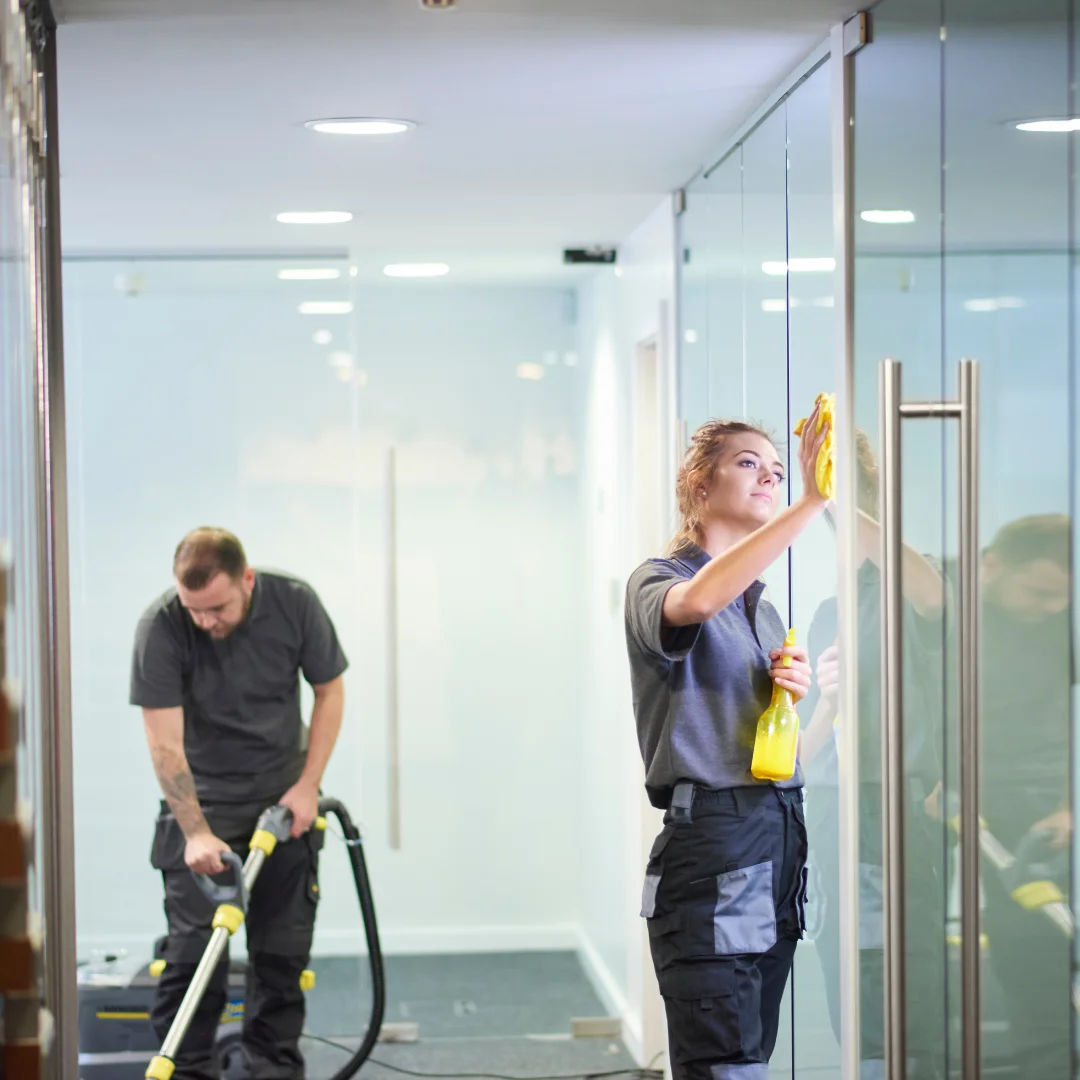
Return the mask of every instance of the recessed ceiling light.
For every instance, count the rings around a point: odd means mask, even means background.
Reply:
[[[343,211],[310,211],[306,212],[284,212],[277,215],[277,221],[286,224],[333,224],[351,221],[353,216],[351,212]]]
[[[438,277],[448,275],[450,268],[446,263],[418,263],[412,264],[406,263],[404,264],[390,264],[385,266],[383,272],[386,276],[402,278],[419,278]]]
[[[328,362],[331,366],[339,368],[351,368],[353,364],[353,358],[352,354],[346,351],[334,351],[329,354],[328,358]]]
[[[782,313],[787,311],[787,301],[783,298],[769,298],[761,300],[761,311],[769,313]]]
[[[762,264],[762,270],[765,274],[773,276],[782,276],[789,271],[793,273],[798,272],[832,272],[835,268],[835,259],[831,257],[821,258],[794,258],[787,262],[779,261],[767,261]]]
[[[1057,118],[1055,119],[1038,119],[1021,122],[1016,124],[1016,128],[1022,131],[1064,133],[1080,130],[1080,118]]]
[[[544,375],[544,367],[542,364],[526,362],[518,364],[516,369],[518,377],[525,380],[530,380],[534,381],[543,379]]]
[[[310,301],[301,303],[298,307],[299,314],[310,315],[340,315],[352,313],[353,303],[346,301]]]
[[[915,221],[915,216],[913,212],[906,210],[866,210],[861,212],[860,216],[865,222],[879,224],[900,224],[911,223]]]
[[[697,331],[693,329],[686,329],[684,336],[684,340],[690,344],[695,344],[699,341],[699,336]]]
[[[369,136],[382,136],[400,134],[416,126],[413,122],[404,120],[372,118],[329,118],[309,121],[304,125],[309,129],[322,133],[336,135]]]
[[[319,329],[313,335],[313,341],[319,345],[326,345],[331,343],[333,339],[331,331],[324,329]]]
[[[341,270],[328,268],[299,268],[295,269],[286,269],[278,270],[278,280],[310,281],[317,280],[332,280],[340,278]]]

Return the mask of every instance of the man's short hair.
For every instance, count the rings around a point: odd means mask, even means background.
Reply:
[[[224,573],[234,581],[239,579],[247,568],[247,560],[243,547],[237,537],[224,529],[212,527],[200,527],[187,534],[181,541],[175,552],[173,568],[176,579],[184,588],[196,591],[204,589],[217,574]]]
[[[988,552],[996,556],[1004,565],[1014,568],[1025,566],[1040,560],[1048,560],[1068,572],[1071,564],[1071,522],[1069,516],[1062,514],[1043,514],[1021,518],[1007,524],[1000,529],[991,543]]]

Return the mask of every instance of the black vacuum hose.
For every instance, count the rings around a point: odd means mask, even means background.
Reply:
[[[338,819],[346,842],[362,914],[372,980],[373,999],[368,1027],[361,1045],[346,1064],[332,1076],[330,1080],[347,1080],[356,1074],[372,1052],[378,1040],[385,1012],[386,993],[384,964],[378,933],[374,904],[360,834],[344,806],[337,799],[325,798],[319,800],[319,811],[322,816],[332,814]]]

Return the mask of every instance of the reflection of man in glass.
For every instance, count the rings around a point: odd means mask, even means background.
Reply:
[[[1070,1041],[1072,944],[1042,908],[1056,893],[1067,900],[1070,890],[1070,845],[1072,821],[1070,806],[1070,521],[1064,514],[1022,518],[1003,527],[983,555],[981,669],[982,773],[981,810],[987,829],[1017,860],[1014,865],[999,873],[984,856],[981,875],[984,894],[983,930],[987,937],[989,961],[1004,1000],[1017,1075],[1047,1080],[1071,1077]]]
[[[907,964],[908,1050],[916,1080],[937,1080],[944,1075],[945,1009],[944,878],[942,828],[927,815],[922,804],[940,777],[943,613],[946,587],[940,570],[906,545],[903,551],[905,684],[906,869],[905,892],[909,927]],[[859,802],[860,825],[859,892],[861,1080],[884,1078],[883,941],[880,630],[882,582],[879,567],[878,472],[866,434],[857,431],[857,674],[860,723]],[[838,820],[838,758],[835,731],[844,721],[838,714],[839,670],[837,605],[834,598],[823,602],[810,626],[808,646],[818,677],[801,711],[810,718],[801,747],[807,779],[807,819],[811,860],[817,870],[811,900],[818,929],[816,945],[823,972],[831,1022],[837,1041],[841,1033]]]

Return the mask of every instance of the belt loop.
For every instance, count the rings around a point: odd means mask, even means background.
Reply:
[[[691,824],[692,820],[691,810],[696,786],[690,781],[682,781],[675,785],[670,806],[667,817],[671,824],[678,826]]]

